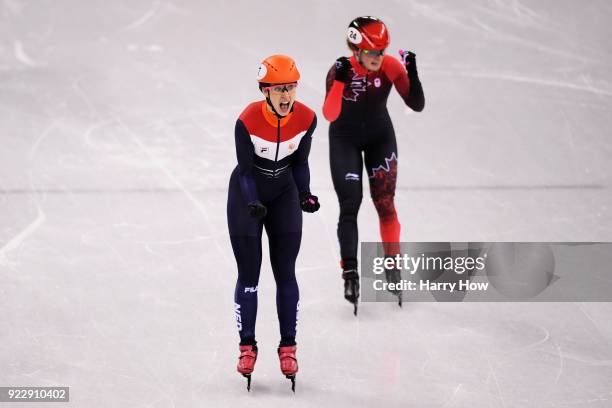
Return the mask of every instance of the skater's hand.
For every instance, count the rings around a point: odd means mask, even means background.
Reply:
[[[300,204],[301,208],[304,212],[313,213],[319,210],[320,206],[318,201],[318,197],[313,195],[309,192],[304,192],[300,194]]]
[[[256,202],[249,203],[248,206],[248,211],[250,216],[256,218],[261,219],[265,217],[267,213],[267,210],[265,206],[259,201],[254,201]]]
[[[343,56],[337,59],[335,63],[335,80],[345,83],[349,83],[349,72],[351,68],[351,64],[348,58]]]
[[[416,54],[411,51],[399,50],[399,53],[410,77],[418,75],[417,73],[416,58]]]

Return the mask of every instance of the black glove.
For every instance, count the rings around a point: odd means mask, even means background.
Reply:
[[[335,65],[335,80],[346,83],[350,82],[349,81],[349,75],[351,67],[351,63],[347,57],[341,57],[336,60]]]
[[[425,104],[425,100],[422,85],[418,76],[416,61],[416,54],[410,51],[399,50],[399,53],[405,66],[410,83],[410,93],[406,99],[405,97],[406,104],[412,109],[417,112],[423,111]]]
[[[250,216],[252,217],[261,219],[265,217],[267,213],[267,210],[265,206],[259,201],[255,201],[248,204],[248,211]]]
[[[406,51],[400,50],[400,56],[401,56],[405,66],[408,73],[409,78],[417,78],[418,76],[416,61],[416,54],[410,51]]]
[[[320,205],[318,201],[318,197],[313,195],[309,192],[300,193],[300,204],[301,208],[304,212],[313,213],[320,209]]]

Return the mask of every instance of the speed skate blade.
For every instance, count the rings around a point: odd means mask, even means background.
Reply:
[[[247,380],[247,391],[250,392],[251,384],[251,374],[242,374]]]
[[[296,381],[295,375],[286,375],[286,378],[290,380],[292,384],[291,387],[293,392],[295,393],[295,389]]]

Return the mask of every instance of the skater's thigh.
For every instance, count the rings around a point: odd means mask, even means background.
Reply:
[[[231,176],[228,190],[227,213],[227,219],[229,232],[230,236],[238,236],[261,237],[263,224],[262,220],[250,216],[248,212],[248,207],[239,184],[237,172],[235,169]]]
[[[330,135],[330,147],[329,151],[330,157],[330,163],[333,185],[340,201],[344,201],[348,199],[361,199],[362,191],[361,179],[363,171],[363,161],[361,149],[352,141],[350,136],[346,135]]]
[[[371,142],[364,146],[364,160],[368,177],[372,177],[375,170],[388,169],[389,161],[397,161],[398,154],[397,149],[397,144],[393,128],[386,127],[381,129],[373,129],[372,132],[376,132],[370,138]]]
[[[297,189],[294,183],[289,183],[283,191],[283,192],[273,199],[266,203],[268,211],[264,220],[267,236],[276,235],[280,235],[297,233],[301,234],[302,228],[302,213],[299,201]]]
[[[392,128],[377,136],[376,143],[370,144],[364,148],[364,159],[370,187],[371,196],[374,197],[381,195],[393,195],[396,187],[397,173],[397,157],[398,157],[396,140]]]

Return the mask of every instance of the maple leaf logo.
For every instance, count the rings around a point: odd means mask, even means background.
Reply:
[[[343,99],[351,101],[357,101],[359,95],[366,91],[366,81],[364,75],[358,75],[352,68],[351,70],[353,75],[350,84],[344,88]]]

